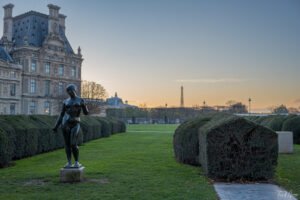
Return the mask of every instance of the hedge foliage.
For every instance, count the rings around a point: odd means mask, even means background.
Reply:
[[[173,142],[175,157],[177,160],[179,162],[192,165],[199,165],[199,158],[198,160],[199,152],[199,151],[198,129],[205,124],[211,119],[213,115],[204,115],[197,117],[197,118],[186,121],[179,126],[175,131],[175,133],[173,137]]]
[[[25,157],[32,156],[41,153],[64,147],[64,141],[62,132],[60,128],[56,134],[52,130],[56,122],[57,116],[35,115],[2,115],[0,118],[0,167],[7,166],[11,160],[24,158]],[[81,119],[81,130],[79,134],[79,144],[95,139],[103,137],[107,137],[115,133],[126,132],[126,127],[124,123],[118,120],[110,118],[104,118],[89,116],[83,116]]]
[[[248,119],[254,122],[271,129],[271,130],[276,131],[292,131],[293,133],[293,140],[294,144],[300,144],[300,116],[294,115],[272,115],[268,116],[254,116],[246,117],[246,119]]]
[[[176,159],[180,162],[195,165],[201,165],[204,171],[208,177],[217,180],[235,180],[239,179],[246,180],[265,180],[273,177],[275,168],[277,163],[278,151],[277,137],[276,133],[271,130],[243,118],[226,114],[213,114],[200,116],[192,120],[187,121],[178,127],[174,135],[174,150]]]

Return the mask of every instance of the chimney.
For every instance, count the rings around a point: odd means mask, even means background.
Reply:
[[[4,6],[3,5],[4,11],[4,21],[3,26],[4,24],[3,31],[3,37],[6,37],[8,41],[12,41],[13,25],[13,20],[12,13],[14,5],[12,4],[8,4]]]
[[[65,33],[65,22],[66,16],[62,14],[59,14],[59,24],[62,28],[64,33]]]
[[[59,11],[60,7],[52,4],[48,4],[49,11],[49,15],[48,30],[49,35],[53,34],[55,35],[59,33]]]

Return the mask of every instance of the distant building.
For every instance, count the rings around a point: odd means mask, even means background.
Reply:
[[[65,89],[66,85],[71,83],[76,84],[80,95],[81,73],[81,64],[83,60],[80,47],[75,54],[65,34],[65,15],[59,13],[60,7],[50,4],[48,5],[49,11],[49,15],[34,11],[30,11],[20,15],[13,17],[12,13],[14,5],[9,4],[4,6],[4,12],[3,35],[0,41],[1,49],[1,58],[6,57],[5,61],[10,63],[6,65],[2,63],[0,68],[3,72],[9,66],[11,70],[16,68],[15,73],[22,74],[21,79],[17,80],[13,78],[2,84],[9,84],[13,81],[21,94],[21,98],[17,101],[21,102],[16,104],[16,112],[24,114],[56,114],[60,111],[58,106],[61,102],[65,95]],[[21,69],[17,69],[21,64]]]
[[[107,108],[116,108],[120,109],[125,108],[137,108],[137,106],[131,105],[128,104],[128,101],[123,102],[122,98],[119,98],[117,94],[117,92],[116,92],[114,97],[111,97],[106,100],[106,104]]]

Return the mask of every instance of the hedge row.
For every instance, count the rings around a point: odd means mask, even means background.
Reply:
[[[199,152],[199,151],[198,129],[209,121],[210,121],[213,115],[203,115],[191,120],[188,120],[181,124],[175,131],[175,133],[173,137],[173,144],[175,156],[178,162],[179,162],[192,165],[199,165],[199,158],[198,160]]]
[[[23,115],[2,115],[0,118],[0,167],[8,165],[11,160],[13,160],[35,155],[41,153],[64,147],[63,133],[60,128],[56,134],[51,130],[54,126],[57,118],[56,116],[36,115],[31,115],[27,116]],[[110,135],[115,133],[126,132],[126,127],[124,123],[118,120],[110,118],[104,118],[88,116],[83,116],[81,119],[81,130],[79,134],[79,144],[95,139],[103,137],[109,137]]]
[[[211,114],[209,115],[203,115],[199,117],[181,124],[175,132],[174,137],[174,150],[176,159],[180,162],[195,165],[201,165],[204,171],[208,177],[217,180],[235,180],[239,179],[246,180],[265,180],[273,177],[275,168],[277,163],[278,151],[277,137],[276,133],[271,130],[243,118],[226,114]]]
[[[255,116],[245,117],[248,119],[254,122],[271,129],[271,130],[276,131],[292,131],[293,133],[293,138],[294,144],[300,144],[300,116],[294,115],[271,115],[269,116]]]

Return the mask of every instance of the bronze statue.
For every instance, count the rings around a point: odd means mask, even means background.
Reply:
[[[63,133],[65,145],[65,149],[68,163],[64,166],[67,168],[73,167],[77,168],[82,167],[78,160],[79,158],[79,150],[77,145],[79,132],[80,128],[80,114],[82,110],[85,115],[88,115],[89,111],[83,99],[76,95],[76,86],[73,84],[71,84],[66,87],[66,91],[70,97],[64,100],[62,110],[60,115],[57,120],[55,127],[53,129],[54,132],[57,132],[58,127],[61,126]],[[71,160],[72,152],[76,163],[72,166],[72,162]]]

